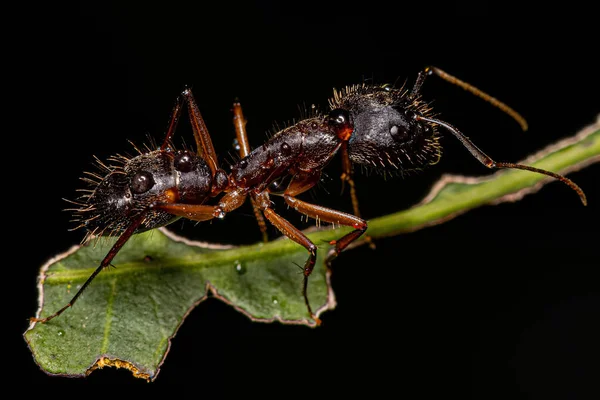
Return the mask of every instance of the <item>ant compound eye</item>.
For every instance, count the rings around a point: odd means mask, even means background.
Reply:
[[[140,194],[144,193],[148,191],[153,187],[155,183],[153,177],[151,173],[146,171],[142,171],[134,175],[131,181],[130,187],[132,192],[135,194]]]
[[[248,162],[244,159],[243,159],[238,162],[237,167],[240,169],[244,169],[248,166]]]
[[[193,155],[186,151],[179,154],[175,157],[174,162],[174,166],[178,171],[183,172],[191,172],[194,168],[194,159]]]
[[[353,124],[350,113],[346,110],[342,109],[334,109],[329,113],[328,118],[328,124],[334,128],[339,138],[343,140],[349,140],[353,130]]]
[[[409,132],[404,126],[398,125],[392,125],[389,131],[391,135],[394,140],[399,142],[406,141],[409,137]]]

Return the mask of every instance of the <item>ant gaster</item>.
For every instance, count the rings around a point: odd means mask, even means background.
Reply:
[[[378,168],[403,170],[420,168],[436,163],[440,156],[438,125],[449,131],[486,167],[522,169],[550,176],[564,182],[579,194],[582,202],[586,204],[585,196],[580,188],[570,180],[555,173],[520,164],[494,162],[453,126],[434,117],[430,108],[420,99],[420,90],[426,76],[434,74],[469,91],[500,108],[526,127],[522,117],[504,104],[466,83],[436,68],[427,68],[419,74],[411,92],[386,86],[358,85],[336,93],[330,103],[332,110],[326,115],[320,114],[303,120],[278,132],[261,146],[250,152],[245,127],[245,122],[239,103],[234,104],[234,123],[242,158],[233,166],[229,176],[219,167],[209,134],[190,90],[185,90],[175,106],[165,140],[159,149],[142,153],[135,158],[115,157],[111,161],[121,161],[122,165],[106,167],[106,177],[93,176],[98,180],[88,179],[96,186],[78,205],[76,212],[83,226],[93,235],[106,233],[120,236],[98,267],[67,305],[48,317],[32,321],[47,322],[71,307],[98,273],[107,267],[124,244],[133,234],[168,224],[181,217],[197,221],[221,218],[238,208],[250,197],[264,233],[263,216],[286,236],[307,249],[309,256],[303,268],[304,275],[302,292],[310,316],[319,323],[310,306],[307,295],[308,279],[316,263],[317,247],[301,231],[274,211],[269,194],[279,194],[290,207],[311,218],[352,227],[353,231],[330,243],[332,247],[326,258],[326,266],[345,248],[364,234],[368,223],[358,216],[356,193],[351,191],[356,216],[306,202],[295,197],[313,187],[320,179],[323,170],[338,151],[342,152],[345,181],[355,187],[351,177],[352,163],[370,165]],[[174,150],[170,142],[185,102],[187,103],[198,154]],[[216,205],[205,204],[207,200],[224,192]]]

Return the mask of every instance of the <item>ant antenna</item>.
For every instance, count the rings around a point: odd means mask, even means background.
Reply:
[[[457,86],[458,86],[498,108],[514,119],[520,126],[523,131],[528,131],[528,124],[525,119],[516,111],[504,103],[492,96],[491,96],[470,84],[455,77],[436,67],[427,67],[424,72],[427,75],[434,74],[446,81]]]
[[[448,123],[437,119],[422,117],[424,116],[416,116],[417,120],[422,120],[431,123],[437,124],[443,127],[452,133],[464,146],[475,158],[488,168],[505,169],[519,169],[534,172],[552,177],[566,184],[578,194],[583,205],[587,206],[587,199],[582,189],[571,180],[561,175],[548,171],[521,164],[511,163],[497,162],[488,156],[481,150],[468,138],[457,129]]]

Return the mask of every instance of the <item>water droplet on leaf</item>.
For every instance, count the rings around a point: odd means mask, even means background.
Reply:
[[[246,267],[239,262],[236,262],[235,265],[235,269],[238,274],[238,275],[242,275],[246,273]]]

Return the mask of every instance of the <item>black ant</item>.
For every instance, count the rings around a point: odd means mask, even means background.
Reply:
[[[441,156],[438,129],[440,125],[457,137],[473,156],[488,168],[516,168],[547,175],[562,181],[578,193],[582,202],[586,204],[585,194],[575,183],[559,174],[520,164],[494,162],[453,126],[434,117],[430,108],[420,97],[420,89],[427,75],[435,74],[470,91],[495,105],[524,125],[524,120],[510,108],[492,97],[436,68],[428,68],[420,73],[411,92],[386,86],[356,85],[335,93],[330,103],[332,110],[327,114],[318,114],[279,131],[261,146],[250,152],[245,127],[245,122],[239,102],[233,105],[234,121],[242,158],[233,165],[229,176],[219,166],[209,134],[190,90],[184,90],[175,106],[164,142],[157,150],[145,152],[131,159],[119,156],[110,160],[121,164],[108,167],[101,163],[107,174],[90,181],[94,186],[75,210],[83,227],[92,235],[120,235],[100,264],[67,305],[44,319],[32,318],[36,322],[46,322],[56,317],[72,305],[100,271],[108,266],[124,244],[133,234],[166,225],[182,217],[196,221],[224,218],[226,214],[238,208],[250,197],[258,217],[263,216],[287,237],[306,248],[309,256],[303,268],[304,277],[302,291],[309,314],[319,324],[310,306],[307,295],[308,279],[316,263],[317,246],[298,229],[274,211],[269,194],[280,195],[290,207],[310,218],[352,227],[353,231],[330,243],[332,247],[326,258],[327,267],[338,254],[367,231],[367,222],[358,216],[309,203],[296,198],[319,182],[323,170],[338,151],[342,151],[345,179],[354,187],[351,175],[351,163],[364,164],[387,169],[413,169],[435,164]],[[197,152],[173,149],[171,141],[185,101],[188,106]],[[205,204],[210,198],[225,193],[215,205]],[[358,215],[358,204],[353,191],[353,205]],[[264,233],[264,220],[258,220]]]

